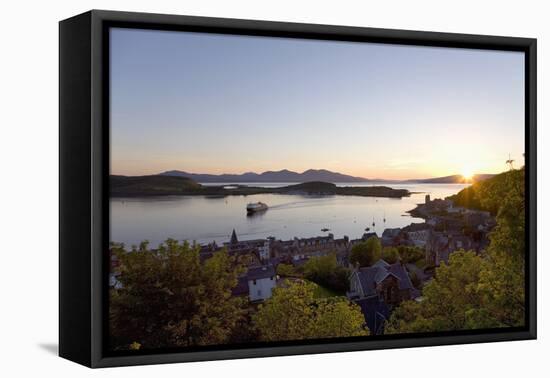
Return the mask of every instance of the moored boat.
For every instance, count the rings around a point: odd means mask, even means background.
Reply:
[[[268,207],[265,203],[261,202],[256,202],[258,203],[249,203],[246,208],[248,213],[253,213],[258,212],[265,211],[269,208]]]

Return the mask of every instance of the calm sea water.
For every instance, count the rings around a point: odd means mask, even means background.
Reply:
[[[410,217],[406,212],[424,201],[425,194],[430,194],[431,198],[442,198],[456,193],[466,186],[461,184],[412,184],[370,183],[336,184],[340,186],[358,186],[385,185],[395,188],[404,188],[419,193],[399,199],[347,196],[312,196],[265,194],[245,196],[230,196],[222,198],[212,198],[200,196],[168,196],[137,198],[114,198],[110,199],[111,219],[111,241],[122,242],[129,246],[148,239],[154,247],[168,238],[205,243],[215,241],[219,243],[228,241],[234,228],[240,240],[271,237],[285,240],[295,237],[308,237],[326,235],[321,229],[328,228],[337,238],[346,235],[352,239],[361,237],[367,227],[381,235],[385,228],[402,227],[414,222],[419,223],[422,219]],[[270,208],[265,212],[250,216],[246,212],[246,204],[260,201],[266,203]],[[250,183],[249,185],[274,187],[288,185],[288,183]]]

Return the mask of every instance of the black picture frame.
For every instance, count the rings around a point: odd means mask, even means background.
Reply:
[[[367,28],[168,15],[93,10],[60,22],[59,27],[59,140],[60,168],[59,281],[59,356],[90,367],[102,367],[304,354],[503,341],[536,339],[536,307],[536,39]],[[197,31],[201,32],[329,40],[517,51],[525,52],[525,144],[527,233],[526,248],[526,327],[513,328],[390,336],[369,336],[367,340],[359,338],[220,347],[195,350],[162,350],[154,353],[108,354],[105,347],[106,327],[109,217],[108,201],[109,143],[109,85],[108,28],[113,26],[165,30]]]

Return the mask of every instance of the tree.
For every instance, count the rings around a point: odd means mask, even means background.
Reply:
[[[456,251],[449,257],[449,266],[443,263],[436,271],[435,278],[423,288],[423,301],[419,303],[413,301],[403,302],[393,313],[385,329],[385,333],[430,332],[482,328],[499,325],[497,321],[491,318],[483,306],[483,299],[478,290],[478,284],[481,272],[485,270],[487,262],[473,251]]]
[[[292,277],[296,276],[296,272],[294,268],[291,264],[286,264],[282,263],[277,266],[277,274],[283,277]]]
[[[380,240],[375,235],[365,241],[357,243],[352,247],[350,255],[350,262],[355,265],[356,263],[363,267],[372,265],[381,258],[381,252],[382,248]]]
[[[252,316],[253,323],[259,334],[260,340],[265,341],[298,340],[316,338],[359,336],[369,334],[365,324],[364,318],[359,307],[342,297],[315,300],[313,284],[306,282],[301,281],[297,282],[289,282],[287,287],[282,287],[274,289],[272,298],[259,306],[257,313]]]
[[[317,302],[316,313],[313,324],[313,329],[312,338],[319,338],[348,337],[355,336],[365,336],[369,335],[369,331],[365,324],[365,319],[359,306],[349,301],[344,297],[332,297]]]
[[[382,259],[386,261],[387,263],[392,264],[396,263],[396,262],[400,261],[400,255],[398,249],[394,247],[385,247],[382,251]]]
[[[397,249],[402,262],[407,264],[408,263],[414,263],[420,260],[425,258],[425,253],[424,249],[415,246],[411,246],[399,245]]]
[[[411,282],[415,288],[420,289],[422,285],[422,281],[421,280],[416,272],[417,271],[412,271],[411,273],[410,271],[410,276]]]
[[[141,349],[151,348],[219,344],[228,341],[235,326],[242,319],[244,300],[231,296],[231,290],[237,285],[237,276],[242,270],[224,250],[216,253],[212,257],[201,263],[198,248],[169,239],[156,250],[149,249],[146,242],[128,252],[119,244],[112,245],[111,252],[116,255],[120,262],[118,279],[121,287],[111,289],[110,304],[110,325],[114,349],[124,349],[139,344]]]
[[[338,265],[336,257],[334,254],[324,256],[314,257],[308,260],[304,267],[304,277],[322,286],[324,286],[340,293],[344,293],[349,287],[349,271],[345,268],[339,265]]]
[[[492,184],[478,188],[482,205],[487,208],[497,208],[497,225],[490,235],[490,244],[488,248],[486,257],[490,264],[490,268],[483,272],[480,278],[479,288],[486,304],[487,310],[501,323],[508,326],[522,326],[525,322],[525,195],[524,168],[517,170],[510,171],[499,177],[498,185]]]
[[[525,260],[525,195],[524,168],[501,174],[485,181],[474,184],[468,192],[468,200],[480,208],[496,214],[497,225],[490,234],[490,243],[486,251],[479,256],[474,251],[467,252],[461,251],[451,254],[448,266],[444,264],[435,270],[435,278],[423,289],[423,302],[404,302],[394,311],[385,332],[394,333],[522,326],[525,321],[525,282],[524,278]]]

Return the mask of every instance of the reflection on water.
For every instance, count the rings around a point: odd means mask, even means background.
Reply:
[[[211,197],[197,196],[172,196],[137,198],[114,198],[110,199],[111,209],[111,240],[131,245],[147,239],[155,246],[169,237],[181,240],[194,240],[200,243],[215,241],[219,243],[228,241],[232,230],[235,229],[239,238],[243,240],[273,236],[279,239],[286,239],[324,235],[331,231],[337,238],[346,235],[352,238],[359,238],[367,227],[380,235],[385,228],[402,227],[414,222],[422,222],[422,219],[412,218],[406,212],[425,200],[424,194],[430,194],[432,198],[442,198],[456,193],[466,185],[456,184],[386,184],[395,188],[404,188],[417,193],[405,198],[398,199],[350,196],[311,196],[268,194],[245,196]],[[247,216],[246,206],[249,202],[260,202],[268,204],[269,210]],[[324,233],[321,229],[331,229]],[[284,184],[270,183],[279,186]],[[355,183],[348,185],[359,186]]]

